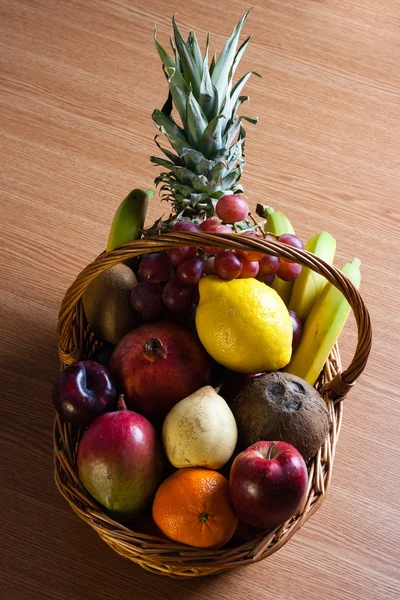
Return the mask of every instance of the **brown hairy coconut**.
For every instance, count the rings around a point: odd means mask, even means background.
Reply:
[[[312,386],[302,379],[294,375],[278,372],[273,372],[258,377],[250,381],[239,393],[233,402],[232,409],[238,427],[240,448],[245,448],[260,440],[282,441],[292,444],[302,455],[307,460],[316,454],[329,432],[330,424],[328,412],[322,397]]]

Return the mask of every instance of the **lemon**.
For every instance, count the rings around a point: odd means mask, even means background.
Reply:
[[[217,362],[230,369],[244,373],[257,373],[267,371],[274,371],[287,365],[291,358],[293,329],[288,309],[276,291],[256,279],[238,279],[226,281],[214,276],[202,277],[199,283],[200,300],[196,313],[196,325],[199,338],[207,351]]]

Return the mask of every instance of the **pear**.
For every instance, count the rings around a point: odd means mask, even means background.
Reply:
[[[177,468],[192,467],[204,467],[216,470],[224,466],[230,459],[235,449],[238,435],[236,422],[232,412],[223,398],[210,386],[205,386],[183,399],[172,408],[165,419],[162,430],[162,436],[165,450],[170,463]]]

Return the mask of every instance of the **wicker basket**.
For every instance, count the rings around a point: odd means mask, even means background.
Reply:
[[[322,504],[330,484],[336,445],[342,421],[342,401],[365,367],[371,347],[371,326],[368,312],[358,291],[341,272],[310,253],[276,242],[230,234],[188,233],[179,232],[138,240],[120,247],[108,254],[104,253],[82,271],[64,297],[59,316],[59,353],[62,369],[82,358],[89,358],[100,341],[95,339],[86,322],[80,299],[90,282],[102,272],[118,263],[140,255],[183,245],[210,246],[247,250],[253,249],[297,262],[321,274],[344,294],[353,309],[358,329],[358,341],[355,355],[348,369],[343,372],[337,345],[333,350],[316,385],[326,401],[331,421],[331,431],[318,453],[309,463],[309,484],[305,499],[297,514],[287,522],[273,530],[269,530],[248,542],[215,550],[196,549],[142,533],[137,533],[111,519],[87,493],[78,479],[76,463],[76,454],[82,431],[64,422],[56,415],[54,434],[55,482],[60,492],[80,518],[96,530],[100,537],[118,553],[152,572],[175,577],[187,577],[214,574],[236,567],[253,564],[272,554],[282,547]]]

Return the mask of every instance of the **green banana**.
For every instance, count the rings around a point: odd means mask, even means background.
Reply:
[[[314,385],[331,351],[341,332],[350,312],[350,305],[340,291],[330,283],[327,283],[315,303],[305,323],[302,336],[299,345],[295,351],[289,364],[285,367],[285,371],[303,378],[310,384]],[[361,281],[360,262],[357,258],[346,264],[340,269],[358,289]]]
[[[150,190],[144,191],[139,189],[133,189],[122,202],[116,212],[112,223],[108,240],[106,251],[109,252],[121,245],[139,238],[143,229],[149,200],[153,197],[153,192]]]
[[[295,312],[304,323],[314,304],[326,283],[326,279],[309,268],[303,267],[299,277],[295,280],[289,304],[289,309]],[[332,265],[336,248],[336,241],[334,237],[328,233],[323,231],[310,239],[304,248]]]
[[[283,235],[285,233],[295,234],[295,233],[292,225],[288,218],[281,212],[276,212],[269,208],[266,211],[266,215],[265,233],[270,232],[277,236]],[[293,282],[286,282],[276,276],[271,286],[279,295],[287,306],[289,303],[293,286]]]

